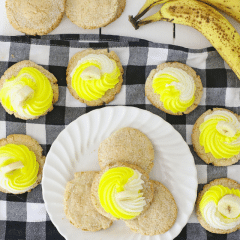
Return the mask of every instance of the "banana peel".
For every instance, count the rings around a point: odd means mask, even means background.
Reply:
[[[224,12],[233,18],[237,21],[240,22],[240,1],[238,0],[198,0],[211,5],[209,6],[215,7],[220,10]]]
[[[160,4],[166,3],[166,2],[170,0],[146,0],[146,1],[142,7],[139,11],[137,15],[134,18],[135,21],[142,17],[143,15],[153,7]]]
[[[129,19],[135,28],[136,29],[143,25],[153,22],[160,21],[166,21],[178,24],[180,24],[192,27],[201,32],[209,41],[234,72],[240,80],[240,36],[235,29],[225,17],[212,7],[204,3],[194,0],[187,0],[181,1],[175,0],[171,0],[163,5],[161,9],[156,13],[139,21],[135,21],[134,18]]]

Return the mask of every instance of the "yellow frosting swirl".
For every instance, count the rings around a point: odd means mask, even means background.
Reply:
[[[230,158],[234,156],[239,154],[240,150],[240,124],[234,114],[228,111],[218,110],[209,115],[205,117],[204,121],[199,128],[200,132],[200,136],[199,140],[201,146],[204,146],[205,152],[208,153],[210,152],[217,159],[226,158]]]
[[[193,78],[181,69],[169,67],[162,70],[158,71],[155,75],[153,79],[153,85],[154,92],[160,95],[160,101],[163,102],[164,108],[173,112],[174,113],[183,112],[194,103],[195,97],[194,92],[195,94],[196,87]]]
[[[139,215],[143,209],[144,205],[146,205],[146,201],[144,200],[143,193],[141,193],[142,185],[144,183],[141,179],[141,174],[136,170],[134,170],[128,167],[116,167],[118,168],[113,168],[105,172],[102,176],[100,180],[98,191],[99,199],[101,204],[105,211],[113,215],[114,217],[122,219],[131,219]]]
[[[34,152],[30,151],[25,145],[7,144],[7,145],[0,147],[0,183],[1,187],[13,193],[21,193],[26,191],[31,188],[31,187],[36,181],[39,168],[39,165],[36,159]],[[19,162],[20,161],[24,167],[7,172],[2,171],[6,166],[10,166],[13,163]]]
[[[13,76],[11,79],[5,81],[2,88],[0,92],[0,98],[4,107],[5,107],[11,111],[16,112],[23,118],[30,118],[30,119],[43,114],[47,111],[52,104],[53,96],[53,91],[50,83],[47,77],[35,68],[31,67],[23,67],[16,77]]]
[[[240,223],[240,214],[235,218],[229,218],[224,215],[220,212],[218,210],[218,205],[220,200],[225,196],[231,194],[236,196],[240,198],[240,191],[237,189],[230,189],[221,185],[217,185],[216,186],[212,186],[209,190],[205,192],[200,202],[199,207],[201,214],[209,225],[215,228],[221,229],[225,230],[233,228]]]
[[[81,59],[71,74],[72,80],[72,87],[82,99],[89,101],[100,99],[105,94],[107,90],[114,88],[119,81],[119,77],[121,73],[119,68],[114,60],[110,59],[104,54],[89,54],[89,55]]]

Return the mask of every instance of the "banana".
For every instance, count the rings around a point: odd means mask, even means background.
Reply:
[[[240,22],[240,1],[234,0],[199,0],[201,1],[215,7],[220,10],[231,16],[233,18],[239,22]]]
[[[237,218],[240,214],[240,199],[238,196],[231,194],[227,194],[229,195],[226,195],[219,200],[217,208],[220,213],[228,218]]]
[[[170,0],[146,0],[146,1],[142,7],[134,18],[135,21],[142,17],[143,15],[153,7],[157,5],[162,4]]]
[[[31,97],[34,92],[34,90],[28,86],[27,85],[22,87],[15,93],[15,96],[13,100],[13,103],[12,104],[20,105],[21,104],[25,101]]]
[[[81,76],[81,77],[83,80],[87,80],[100,79],[101,77],[101,73],[100,69],[94,66],[90,66],[86,68],[82,71]]]
[[[235,128],[233,124],[223,121],[219,121],[216,127],[217,131],[221,134],[228,137],[232,137],[237,133],[237,129]]]
[[[222,16],[219,12],[210,6],[204,3],[194,0],[183,0],[185,1],[172,0],[172,1],[165,3],[159,11],[151,16],[147,17],[140,21],[136,21],[132,18],[131,22],[136,29],[143,25],[153,22],[161,20],[184,25],[190,26],[201,32],[210,42],[215,48],[221,56],[235,73],[240,80],[240,36],[234,28],[227,19]]]
[[[3,167],[2,166],[0,172],[3,174],[5,174],[17,169],[24,167],[24,166],[21,161],[17,161],[17,162],[12,163]]]

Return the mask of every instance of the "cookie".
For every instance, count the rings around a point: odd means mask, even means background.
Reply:
[[[154,164],[153,162],[154,158],[154,149],[152,144],[148,137],[143,133],[137,129],[126,127],[119,130],[111,134],[108,138],[101,142],[98,151],[98,159],[100,167],[103,168],[107,165],[119,161],[128,163],[133,164],[138,166],[148,173],[150,172]]]
[[[150,205],[153,198],[153,186],[146,172],[137,166],[130,164],[118,162],[107,166],[100,171],[98,175],[94,178],[91,189],[92,195],[92,203],[99,213],[113,220],[124,219],[132,219],[137,216],[142,212],[146,211]],[[129,173],[131,173],[134,172],[133,179],[129,177]],[[139,212],[139,210],[135,211],[136,209],[135,207],[139,208],[140,204],[142,208]],[[104,209],[110,208],[108,212]],[[137,203],[137,206],[133,205]],[[135,198],[132,199],[133,195]],[[137,194],[137,197],[134,195]],[[114,198],[115,200],[111,199]]]
[[[196,108],[200,102],[202,96],[203,90],[202,82],[200,78],[192,68],[184,64],[177,62],[168,62],[159,65],[151,71],[146,81],[145,88],[145,94],[150,102],[156,107],[165,112],[172,115],[179,115],[188,114]],[[155,80],[159,78],[156,74],[160,74],[159,71],[161,71],[161,75],[166,74],[164,78],[157,80]]]
[[[154,193],[153,200],[150,206],[147,211],[143,213],[136,218],[132,220],[125,221],[126,225],[133,231],[139,233],[143,235],[151,235],[149,236],[155,235],[162,234],[168,231],[174,224],[176,220],[178,211],[176,203],[173,196],[170,192],[164,185],[157,181],[152,180],[154,188]]]
[[[20,192],[19,193],[12,191],[6,189],[1,186],[0,187],[0,191],[6,193],[20,194],[25,192],[27,191],[29,192],[34,188],[41,182],[42,176],[42,172],[45,161],[45,156],[41,155],[43,150],[42,148],[36,140],[31,137],[27,135],[19,134],[12,134],[14,135],[10,135],[6,138],[2,139],[0,139],[0,158],[1,158],[2,151],[1,147],[3,147],[10,144],[23,145],[27,147],[28,149],[34,153],[36,157],[36,161],[38,162],[39,166],[35,183],[28,189],[26,190],[19,190]],[[32,166],[29,166],[29,169],[32,171],[29,173],[25,170],[22,175],[22,180],[24,176],[24,174],[28,174],[32,175],[33,171]],[[24,159],[25,162],[26,158],[26,157],[19,156],[19,159]],[[6,159],[1,159],[3,162],[1,160],[1,164],[3,164]],[[5,183],[2,178],[1,181],[0,179],[1,184]],[[15,156],[18,151],[14,151],[14,156]],[[20,149],[21,152],[24,149]],[[6,148],[4,151],[5,151],[6,154]],[[2,172],[2,168],[1,166],[1,170]],[[20,184],[24,184],[23,182]],[[29,178],[28,181],[30,181]],[[18,180],[15,181],[18,182]],[[28,156],[30,155],[25,155]]]
[[[78,172],[74,174],[74,179],[68,182],[65,189],[64,198],[64,209],[66,216],[69,220],[75,227],[80,228],[85,231],[98,231],[102,229],[107,229],[112,225],[112,221],[99,213],[92,204],[91,197],[91,188],[92,182],[94,178],[98,172],[94,171],[90,171],[86,172]]]
[[[70,59],[67,69],[67,85],[70,92],[77,100],[90,106],[97,106],[105,104],[110,102],[114,99],[116,94],[120,92],[123,80],[122,76],[123,74],[123,69],[119,59],[115,52],[111,51],[109,53],[107,49],[102,49],[96,50],[92,49],[88,49],[77,53]]]
[[[198,118],[193,127],[192,137],[192,141],[193,147],[195,151],[202,160],[208,164],[212,164],[215,166],[228,166],[233,164],[239,161],[240,157],[240,143],[235,142],[240,138],[240,117],[236,114],[226,109],[220,108],[215,108],[212,110],[210,109],[204,113]],[[225,122],[226,125],[225,128],[235,128],[236,132],[232,137],[227,137],[224,133],[220,133],[221,129],[224,129],[224,124],[222,127],[221,124]],[[208,126],[204,123],[208,117]],[[200,142],[200,137],[205,140],[202,140],[202,145]],[[214,141],[210,141],[211,137],[215,139]],[[202,128],[202,136],[201,133],[200,128]]]
[[[126,0],[111,0],[113,1],[103,0],[100,1],[96,0],[67,0],[66,7],[66,15],[73,23],[82,28],[87,29],[94,29],[106,26],[117,19],[122,13],[125,8]]]
[[[50,32],[56,28],[60,23],[62,19],[65,9],[66,0],[24,0],[6,0],[6,9],[7,17],[11,25],[17,30],[21,32],[25,33],[29,35],[44,35]]]
[[[222,224],[222,219],[226,219],[226,217],[221,217],[221,216],[218,210],[218,206],[221,199],[225,196],[230,194],[233,192],[237,193],[236,192],[236,190],[239,190],[238,192],[239,196],[240,196],[240,184],[233,180],[228,178],[219,178],[221,179],[216,179],[207,184],[203,187],[203,189],[198,195],[196,203],[196,211],[197,217],[202,227],[209,231],[209,232],[221,234],[227,234],[235,231],[239,229],[240,229],[240,217],[237,225],[231,228],[225,226],[225,228],[229,228],[230,229],[222,229],[211,226],[205,219],[201,213],[200,208],[200,204],[203,197],[206,192],[207,192],[211,187],[211,191],[215,192],[213,199],[215,199],[215,201],[218,201],[217,205],[209,207],[209,209],[213,212],[218,215],[218,224]],[[212,200],[210,195],[208,199]],[[224,189],[229,187],[229,190]],[[221,188],[218,188],[220,184]],[[216,200],[218,197],[220,200]],[[235,189],[234,191],[230,190]],[[220,189],[219,191],[218,193],[218,189]],[[215,210],[212,209],[215,208]]]
[[[54,75],[42,67],[33,62],[28,60],[24,60],[13,65],[5,71],[4,75],[0,78],[0,101],[6,111],[10,114],[14,114],[15,117],[26,120],[29,119],[36,119],[44,115],[53,110],[53,104],[58,101],[59,92],[57,82],[57,80]],[[18,82],[11,81],[18,78]],[[19,88],[20,84],[23,87]],[[11,103],[9,106],[9,99]]]

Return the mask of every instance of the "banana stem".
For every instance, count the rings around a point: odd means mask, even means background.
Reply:
[[[154,22],[163,20],[164,21],[169,21],[169,19],[164,18],[159,10],[158,12],[154,14],[139,21],[135,21],[134,19],[128,20],[131,22],[135,29],[137,29],[141,26]]]
[[[169,0],[154,0],[156,1],[151,0],[147,0],[143,7],[142,7],[138,13],[135,17],[132,18],[136,21],[142,17],[147,12],[153,7],[160,4],[164,3],[168,1],[171,1]]]

